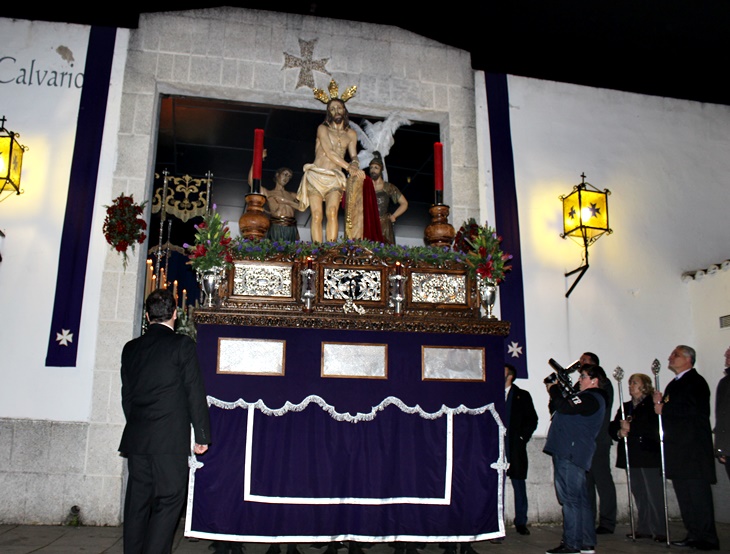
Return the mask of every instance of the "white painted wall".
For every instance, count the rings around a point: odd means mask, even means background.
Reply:
[[[730,172],[730,108],[722,106],[651,97],[510,76],[510,106],[524,269],[529,379],[519,384],[532,393],[541,420],[535,435],[538,444],[549,428],[548,398],[541,380],[551,371],[546,362],[551,356],[566,365],[588,350],[597,353],[608,374],[620,365],[626,373],[643,372],[651,376],[651,362],[657,358],[661,364],[659,379],[661,389],[674,375],[666,369],[668,353],[679,343],[695,347],[698,353],[697,369],[705,376],[713,393],[724,368],[724,352],[730,344],[730,329],[719,329],[719,316],[730,314],[730,273],[721,270],[698,281],[682,282],[683,272],[722,263],[729,255],[730,221],[725,214],[730,198],[727,176]],[[568,195],[584,171],[589,182],[600,189],[609,188],[610,224],[615,233],[600,238],[589,250],[590,268],[567,300],[564,295],[574,279],[563,275],[582,264],[582,246],[560,238],[562,222],[560,195]],[[730,508],[721,501],[730,491],[724,469],[718,463],[718,483],[714,488],[717,521],[730,521]],[[625,493],[618,483],[623,476],[615,474],[620,507]],[[675,499],[670,492],[670,506],[676,515]],[[625,379],[623,397],[629,398]],[[618,390],[613,410],[618,409]]]
[[[56,273],[81,88],[49,85],[52,72],[84,73],[89,28],[83,26],[0,19],[0,34],[5,37],[0,55],[0,108],[8,120],[6,127],[21,134],[20,141],[29,148],[24,157],[22,183],[25,195],[6,197],[0,205],[0,226],[6,235],[0,273],[0,303],[4,324],[0,339],[0,349],[3,353],[0,369],[0,417],[34,418],[67,421],[84,421],[89,417],[92,370],[95,349],[100,257],[93,248],[90,268],[96,268],[86,286],[83,318],[84,332],[79,353],[77,368],[45,368],[46,346],[50,330],[50,317],[54,299]],[[43,84],[38,83],[39,77],[45,77]]]
[[[0,338],[0,350],[3,354],[0,364],[0,417],[44,419],[58,421],[87,421],[90,415],[92,382],[96,348],[102,268],[108,247],[100,231],[104,217],[104,205],[111,203],[112,171],[115,162],[123,70],[129,31],[121,30],[117,34],[116,61],[110,89],[108,117],[105,127],[103,153],[100,165],[84,296],[80,336],[73,337],[79,344],[77,366],[68,368],[44,367],[53,306],[60,245],[89,33],[89,26],[0,19],[0,34],[7,38],[0,52],[0,108],[8,120],[6,127],[21,134],[20,142],[29,148],[24,157],[22,176],[23,195],[0,198],[0,228],[6,233],[0,266],[0,309],[5,323]],[[72,73],[73,83],[69,77],[54,79],[59,73]]]
[[[688,289],[692,305],[691,318],[697,338],[696,345],[698,352],[697,367],[707,379],[711,389],[714,392],[720,379],[724,374],[725,352],[730,346],[730,327],[720,328],[720,317],[730,315],[730,271],[717,270],[714,274],[705,275],[701,280],[691,280],[685,285]],[[713,398],[712,412],[714,417],[715,407]]]
[[[725,181],[730,172],[730,132],[728,107],[646,96],[510,76],[510,104],[525,281],[529,382],[524,383],[542,410],[537,434],[544,435],[548,430],[547,396],[541,379],[551,371],[546,363],[550,356],[567,365],[587,350],[597,353],[609,375],[619,365],[628,374],[640,371],[651,375],[651,362],[656,358],[661,362],[660,385],[664,385],[672,373],[665,369],[667,357],[677,343],[697,346],[701,361],[705,355],[698,342],[704,330],[697,327],[697,315],[693,318],[693,309],[704,311],[713,301],[700,293],[693,296],[681,277],[684,271],[713,262],[694,244],[707,242],[709,251],[717,251],[717,241],[727,242],[730,230],[725,208],[730,202],[730,189]],[[610,224],[615,233],[601,237],[589,250],[590,268],[567,300],[564,295],[574,279],[563,275],[582,264],[582,246],[559,237],[562,229],[560,194],[568,194],[580,180],[581,171],[599,189],[609,188]],[[725,346],[714,357],[719,366]]]

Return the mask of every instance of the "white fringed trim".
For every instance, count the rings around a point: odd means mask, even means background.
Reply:
[[[437,411],[432,413],[426,412],[418,405],[410,408],[397,397],[389,396],[376,406],[368,413],[359,413],[355,415],[339,412],[320,397],[316,395],[310,395],[297,405],[287,401],[281,409],[271,409],[260,399],[253,404],[240,399],[234,402],[226,402],[210,396],[207,397],[208,405],[228,410],[239,408],[247,409],[252,408],[259,410],[266,416],[281,416],[291,412],[299,412],[304,410],[312,403],[317,405],[335,420],[353,423],[374,420],[378,412],[383,410],[390,405],[396,406],[403,412],[409,414],[415,414],[425,419],[437,419],[447,414],[460,414],[479,415],[484,413],[488,410],[497,416],[493,403],[476,408],[467,408],[463,404],[455,408],[450,408],[444,405]]]

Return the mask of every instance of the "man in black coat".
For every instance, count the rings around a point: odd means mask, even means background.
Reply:
[[[128,480],[125,500],[123,537],[125,554],[170,552],[176,527],[180,518],[187,486],[192,424],[195,440],[193,450],[196,455],[206,453],[210,440],[210,427],[207,402],[194,341],[188,336],[175,333],[174,324],[177,315],[175,298],[170,290],[161,289],[151,292],[146,301],[146,316],[150,324],[146,332],[125,345],[121,357],[122,407],[127,421],[119,448],[120,453],[127,458]]]
[[[716,532],[712,490],[711,485],[716,482],[712,435],[710,423],[710,390],[706,381],[695,369],[696,354],[694,349],[685,345],[679,345],[670,353],[668,367],[677,376],[666,386],[664,394],[654,391],[655,413],[661,416],[664,435],[666,477],[672,480],[683,522],[688,535],[680,541],[672,541],[672,545],[691,547],[701,550],[719,550],[719,540]]]
[[[611,417],[614,394],[614,390],[609,378],[602,381],[601,387],[606,393],[606,409],[603,423],[596,439],[596,450],[589,470],[586,477],[589,500],[594,517],[598,514],[598,526],[596,530],[596,534],[613,534],[615,529],[617,516],[617,498],[615,484],[613,480],[611,465],[611,454],[612,440],[608,432],[608,428]],[[581,366],[590,364],[600,365],[598,356],[591,352],[584,352],[579,359]],[[599,498],[597,503],[596,492]]]
[[[515,514],[514,523],[518,534],[529,535],[531,531],[526,527],[528,504],[526,489],[526,480],[528,468],[527,445],[533,434],[538,424],[538,418],[530,393],[513,384],[516,377],[516,368],[510,364],[505,364],[505,409],[506,419],[504,423],[507,428],[507,458],[510,464],[507,474],[510,478],[512,484],[514,495]]]
[[[730,479],[730,346],[725,353],[725,374],[717,384],[715,400],[715,414],[716,422],[714,430],[715,450],[715,455],[724,466],[728,476]]]

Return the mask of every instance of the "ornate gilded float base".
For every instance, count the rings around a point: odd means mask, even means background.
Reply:
[[[353,244],[318,251],[317,258],[303,259],[285,255],[268,261],[237,260],[229,271],[225,293],[217,306],[198,310],[194,317],[195,323],[247,326],[264,326],[387,331],[476,334],[507,336],[510,328],[509,322],[480,318],[480,304],[474,280],[463,263],[451,260],[437,263],[404,259],[397,262],[382,258],[366,248]],[[399,287],[391,286],[397,279]]]
[[[306,313],[300,306],[298,310],[277,313],[220,309],[195,311],[194,320],[196,324],[228,325],[270,327],[296,327],[310,329],[360,330],[474,334],[483,335],[508,336],[510,329],[510,322],[485,319],[471,320],[440,316],[433,312],[416,316],[408,313],[400,317],[394,317],[392,313],[384,313],[346,314],[341,312],[325,313]]]

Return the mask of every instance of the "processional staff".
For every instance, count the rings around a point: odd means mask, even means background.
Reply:
[[[629,510],[632,540],[636,540],[633,510],[629,454],[628,434],[624,434],[623,442],[624,440],[626,468],[628,494]],[[622,421],[631,421],[631,416],[627,419],[625,412],[623,399],[622,382],[624,375],[624,370],[619,366],[617,366],[612,374],[617,381],[618,385],[619,398]]]
[[[206,176],[206,182],[207,186],[206,190],[205,209],[206,214],[210,212],[211,203],[210,200],[212,179],[213,175],[211,171],[207,171]]]
[[[668,514],[667,491],[666,464],[665,460],[664,437],[662,415],[658,414],[660,444],[661,452],[662,472],[663,484],[664,504],[666,535],[666,546],[670,547],[669,519]],[[660,362],[656,358],[652,364],[652,369],[655,379],[655,390],[661,392],[659,381]]]
[[[161,269],[162,248],[164,225],[166,217],[166,202],[168,187],[168,173],[167,169],[163,169],[163,185],[160,206],[160,224],[158,242],[158,246],[156,254],[155,267],[155,275],[157,278],[157,287],[162,288]]]

